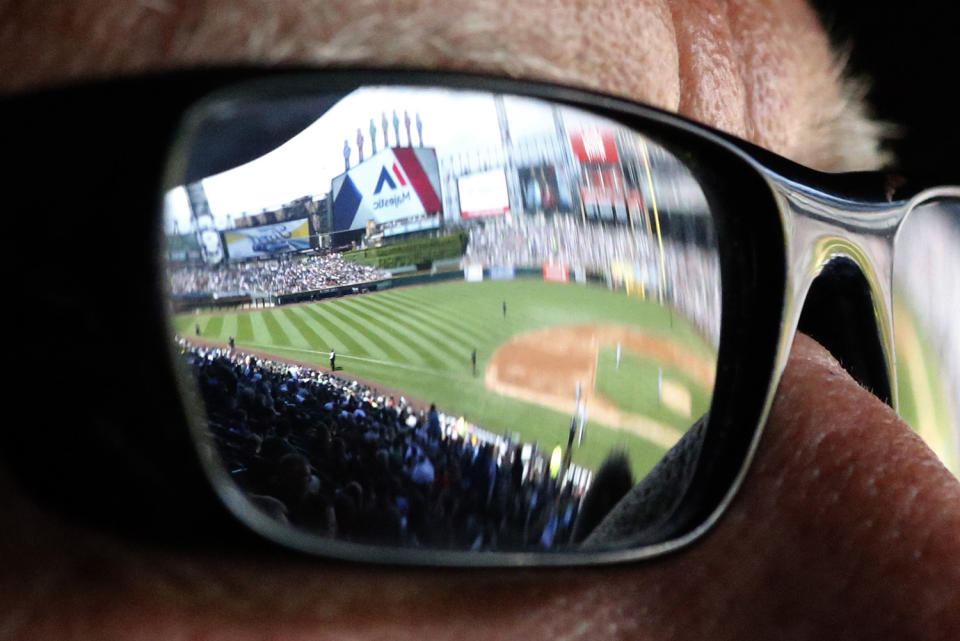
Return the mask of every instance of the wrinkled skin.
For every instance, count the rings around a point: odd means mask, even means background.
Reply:
[[[707,537],[688,549],[660,560],[610,568],[508,571],[410,570],[311,561],[205,558],[159,550],[85,531],[30,503],[0,474],[0,569],[0,637],[30,639],[322,639],[647,638],[651,639],[834,638],[955,638],[960,622],[960,485],[891,410],[853,381],[821,346],[798,335],[752,468],[729,510]],[[0,91],[9,92],[65,80],[215,62],[313,61],[479,70],[590,87],[654,104],[722,128],[811,166],[834,170],[877,166],[873,126],[843,88],[816,16],[801,2],[602,0],[508,3],[426,0],[404,2],[222,1],[129,3],[118,0],[55,3],[0,1]]]

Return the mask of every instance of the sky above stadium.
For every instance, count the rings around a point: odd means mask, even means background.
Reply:
[[[416,122],[418,114],[422,125],[422,145],[435,148],[440,158],[465,153],[502,148],[494,98],[490,93],[441,89],[370,87],[357,90],[346,96],[306,129],[277,148],[253,161],[202,180],[216,229],[231,228],[233,219],[274,209],[304,196],[322,197],[330,191],[331,180],[345,171],[344,153],[345,141],[350,147],[350,167],[358,165],[358,129],[363,138],[363,158],[369,159],[373,152],[370,133],[371,119],[376,131],[376,151],[383,149],[383,115],[388,119],[388,146],[409,146],[404,114],[410,114],[410,133],[414,146],[420,143]],[[505,96],[504,106],[513,140],[519,142],[526,138],[541,137],[555,131],[550,104],[538,100]],[[169,233],[191,230],[190,211],[185,189],[179,186],[165,195],[165,229]],[[609,125],[608,121],[578,110],[561,108],[566,127],[577,129]],[[399,145],[394,124],[394,111],[399,119]]]

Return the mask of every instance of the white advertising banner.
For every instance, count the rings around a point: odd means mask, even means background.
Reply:
[[[464,176],[458,178],[458,186],[461,214],[462,218],[471,218],[502,215],[510,211],[508,194],[505,174],[503,168]]]
[[[479,282],[483,280],[483,265],[478,263],[474,264],[469,264],[464,266],[464,277],[467,282]]]

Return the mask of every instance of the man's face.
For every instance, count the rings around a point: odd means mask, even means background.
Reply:
[[[843,614],[841,630],[888,630],[902,619],[901,589],[915,595],[928,611],[936,611],[936,586],[959,574],[948,533],[960,531],[960,491],[946,472],[932,471],[932,458],[887,408],[855,384],[817,344],[799,337],[755,463],[737,500],[712,534],[689,550],[662,560],[614,568],[524,571],[464,571],[370,567],[301,559],[204,558],[111,539],[58,520],[0,483],[0,501],[8,518],[0,543],[0,631],[11,630],[14,637],[62,638],[66,629],[78,638],[382,638],[602,638],[743,637],[783,627],[813,635]],[[7,93],[34,86],[141,71],[214,64],[291,62],[468,70],[586,87],[660,106],[740,136],[802,163],[824,169],[862,169],[879,163],[871,126],[842,85],[818,18],[801,2],[622,0],[501,1],[415,0],[410,2],[287,0],[264,3],[249,0],[17,2],[0,3],[0,86]],[[955,505],[919,527],[908,521],[923,502],[915,497],[920,483],[924,499]],[[920,567],[906,556],[919,550],[939,568]],[[899,532],[895,551],[883,533]],[[890,441],[902,448],[892,460]]]

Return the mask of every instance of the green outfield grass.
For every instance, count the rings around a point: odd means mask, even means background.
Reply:
[[[546,449],[566,442],[571,417],[546,408],[488,392],[483,385],[482,372],[496,349],[518,334],[553,326],[601,323],[631,326],[679,343],[699,355],[715,358],[713,349],[686,320],[658,305],[595,285],[546,283],[535,278],[512,281],[452,282],[405,288],[303,305],[247,312],[177,316],[174,327],[184,336],[190,337],[197,322],[204,338],[225,342],[233,335],[238,347],[264,350],[277,355],[327,366],[329,349],[337,350],[338,375],[347,378],[354,376],[395,388],[450,412],[459,414],[496,433],[518,433],[525,442],[537,441]],[[583,446],[575,451],[574,460],[595,469],[612,448],[627,448],[637,476],[644,474],[664,453],[663,448],[628,432],[604,427],[591,420]],[[615,397],[636,405],[622,379]],[[479,376],[471,375],[471,350],[477,349]],[[631,370],[643,370],[647,365],[631,362]],[[504,300],[509,310],[505,319],[501,313]]]
[[[623,351],[620,365],[617,369],[615,348],[605,348],[600,350],[597,370],[596,389],[624,411],[643,415],[653,420],[682,431],[686,430],[709,409],[712,389],[705,389],[702,384],[696,382],[686,373],[648,356],[643,356],[627,351]],[[677,411],[661,400],[658,395],[660,369],[667,384],[678,385],[690,394],[690,413],[686,414]]]

